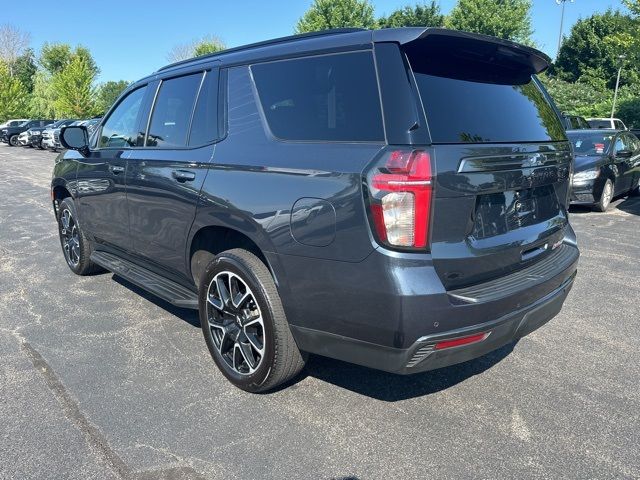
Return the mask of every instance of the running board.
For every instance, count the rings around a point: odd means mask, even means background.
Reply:
[[[178,307],[193,309],[198,309],[198,297],[196,293],[186,287],[165,278],[153,272],[122,258],[110,253],[102,251],[94,251],[90,256],[91,261],[134,284]]]

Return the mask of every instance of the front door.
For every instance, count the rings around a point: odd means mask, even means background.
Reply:
[[[79,213],[83,228],[93,237],[97,243],[119,248],[123,250],[132,251],[132,244],[129,229],[129,223],[125,185],[127,162],[125,152],[137,145],[143,103],[147,88],[143,86],[131,92],[123,98],[102,125],[95,145],[90,154],[79,162],[77,177],[77,189],[79,200]]]

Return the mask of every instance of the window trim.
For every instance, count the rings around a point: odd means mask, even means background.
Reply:
[[[335,52],[321,53],[314,53],[290,56],[262,61],[257,61],[247,65],[252,91],[256,100],[256,104],[264,130],[268,138],[274,141],[283,143],[304,144],[342,144],[375,145],[387,145],[386,128],[384,120],[384,113],[382,102],[379,77],[376,62],[375,55],[372,47],[358,48]],[[305,140],[287,139],[276,136],[271,129],[266,116],[255,80],[254,76],[253,67],[257,65],[261,65],[314,58],[358,53],[362,52],[369,53],[373,63],[376,86],[378,94],[378,101],[382,126],[383,138],[380,140],[329,140],[325,139]]]
[[[221,125],[220,104],[223,99],[220,87],[221,69],[218,63],[216,65],[171,76],[160,78],[148,113],[144,144],[141,146],[131,148],[150,150],[193,150],[203,148],[218,143],[227,137],[226,123],[223,135],[220,129]],[[196,95],[190,117],[186,145],[182,146],[146,146],[146,142],[149,132],[152,117],[160,88],[163,83],[170,80],[196,74],[201,74],[202,76]],[[216,71],[218,75],[217,102],[216,114],[218,119],[218,126],[215,139],[206,143],[195,145],[189,145],[193,120],[203,86],[206,78],[215,75]],[[212,81],[215,81],[215,77],[213,77]],[[226,111],[226,102],[224,106]],[[224,99],[226,101],[226,94]]]

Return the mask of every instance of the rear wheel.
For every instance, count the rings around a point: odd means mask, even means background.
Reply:
[[[599,201],[595,205],[595,209],[600,212],[605,212],[608,208],[613,197],[613,193],[614,191],[613,186],[613,182],[609,179],[607,179],[605,184],[602,190]]]
[[[201,278],[199,288],[199,305],[200,319],[205,340],[215,363],[228,380],[237,387],[250,392],[264,392],[292,379],[304,367],[304,360],[292,336],[273,278],[263,262],[250,252],[242,249],[233,249],[221,253],[212,259]]]
[[[18,139],[18,135],[12,135],[9,139],[9,145],[14,147],[19,145]]]

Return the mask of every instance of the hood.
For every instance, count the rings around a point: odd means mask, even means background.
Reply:
[[[578,172],[593,169],[604,164],[608,162],[608,158],[605,154],[600,156],[575,156],[574,172]]]

